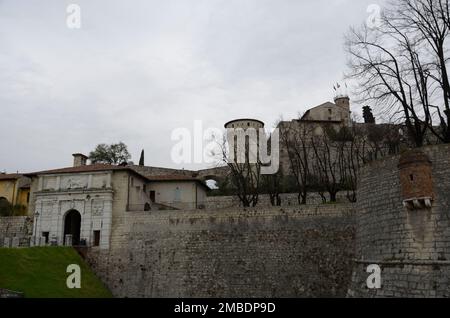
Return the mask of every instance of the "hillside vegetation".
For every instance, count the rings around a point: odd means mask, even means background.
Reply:
[[[22,248],[18,249],[0,248],[0,288],[16,291],[23,292],[25,297],[30,298],[102,298],[111,297],[111,293],[95,275],[79,255],[73,248],[63,247],[36,247],[32,248]],[[81,271],[81,289],[69,289],[66,284],[67,279],[71,273],[66,272],[67,266],[73,264],[79,264]]]

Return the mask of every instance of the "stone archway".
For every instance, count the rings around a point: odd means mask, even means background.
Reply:
[[[212,178],[208,177],[210,178],[206,178],[203,180],[206,185],[207,185],[210,190],[219,190],[219,182],[216,178]]]
[[[64,244],[65,242],[66,235],[72,235],[72,245],[79,245],[80,243],[81,220],[81,215],[78,211],[74,210],[71,210],[66,213],[64,220],[64,233],[63,240]]]
[[[218,188],[219,185],[222,180],[222,178],[215,175],[204,175],[206,176],[202,176],[201,179],[209,188],[213,190]]]

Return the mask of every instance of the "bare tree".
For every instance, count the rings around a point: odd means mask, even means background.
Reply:
[[[374,34],[370,32],[368,28],[364,26],[362,32],[352,29],[347,38],[346,46],[351,58],[349,63],[351,70],[349,77],[358,81],[359,88],[356,92],[361,101],[374,103],[378,106],[384,106],[386,111],[402,115],[400,119],[405,121],[409,134],[417,146],[421,146],[423,142],[426,126],[421,118],[420,110],[414,102],[412,86],[404,81],[404,72],[401,67],[401,63],[398,59],[398,55],[391,49],[384,47],[380,34]]]
[[[282,201],[281,200],[281,194],[284,189],[284,175],[281,166],[279,170],[276,174],[263,175],[262,178],[261,192],[269,195],[270,202],[272,206],[281,206]]]
[[[434,134],[440,138],[443,142],[450,143],[450,131],[449,127],[450,119],[450,86],[447,67],[446,48],[446,40],[450,31],[449,18],[449,4],[448,0],[402,0],[397,3],[391,5],[391,9],[388,14],[388,18],[392,20],[391,24],[395,26],[399,33],[406,34],[411,33],[416,36],[416,41],[428,49],[422,52],[430,57],[429,65],[432,67],[429,75],[432,80],[437,83],[441,91],[443,104],[444,102],[442,114],[439,107],[434,107],[440,123],[441,132],[436,131],[433,126],[430,126]],[[425,88],[427,83],[421,83]]]
[[[252,150],[247,143],[245,149],[245,162],[239,162],[236,155],[231,155],[230,151],[236,151],[236,149],[230,149],[226,136],[224,135],[220,146],[221,152],[221,156],[220,160],[230,168],[230,172],[229,179],[235,195],[236,195],[244,207],[255,207],[258,203],[259,196],[261,189],[261,164],[259,161],[255,163],[250,162],[249,158],[251,157],[250,153]]]
[[[342,153],[338,151],[333,143],[332,137],[329,132],[332,127],[323,126],[323,133],[316,135],[311,138],[311,144],[314,154],[313,169],[319,185],[323,186],[329,194],[331,202],[337,202],[337,194],[341,189],[341,160],[340,156]]]
[[[399,153],[401,144],[407,144],[407,140],[404,139],[401,133],[403,128],[399,125],[391,124],[366,124],[354,133],[357,137],[363,164],[389,155],[394,155]],[[363,135],[362,140],[359,136]]]
[[[446,18],[448,14],[448,2],[440,0],[397,0],[391,2],[383,13],[381,19],[381,25],[375,29],[370,29],[365,25],[359,29],[352,28],[346,38],[346,47],[349,54],[350,78],[357,80],[359,87],[357,93],[362,101],[373,102],[378,106],[382,106],[386,112],[406,126],[407,133],[416,146],[422,146],[428,131],[435,135],[441,142],[450,142],[449,119],[449,87],[446,62],[445,40],[448,35],[448,27]]]
[[[310,161],[312,157],[312,147],[311,143],[312,133],[312,129],[310,125],[306,125],[299,122],[291,122],[280,126],[280,140],[283,145],[289,159],[291,173],[292,173],[295,179],[297,188],[299,204],[307,204],[307,197],[311,175],[310,170]]]

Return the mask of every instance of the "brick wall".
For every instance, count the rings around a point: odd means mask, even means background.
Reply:
[[[345,296],[351,276],[353,253],[354,213],[352,204],[281,208],[235,209],[191,211],[160,211],[149,213],[131,212],[116,220],[111,239],[111,250],[107,252],[92,249],[88,254],[88,259],[94,270],[116,296],[123,297],[314,297],[323,296],[334,297]]]
[[[422,152],[418,150],[411,150],[413,151],[408,151],[402,154],[399,159],[399,175],[402,192],[402,196],[404,200],[408,200],[420,198],[433,198],[433,186],[432,165],[428,157]]]

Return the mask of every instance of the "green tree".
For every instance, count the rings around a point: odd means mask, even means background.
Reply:
[[[139,166],[144,166],[145,164],[144,154],[144,150],[142,150],[141,153],[139,162]]]
[[[0,217],[5,216],[21,216],[26,215],[27,211],[26,207],[22,205],[13,205],[8,202],[9,201],[4,198],[0,198]]]
[[[89,158],[93,164],[94,163],[112,164],[117,165],[128,161],[131,157],[127,149],[127,146],[122,142],[118,142],[120,143],[108,145],[106,144],[101,144],[97,145],[95,149],[89,153]]]
[[[13,214],[12,207],[10,203],[4,198],[0,198],[0,216],[12,216]]]

